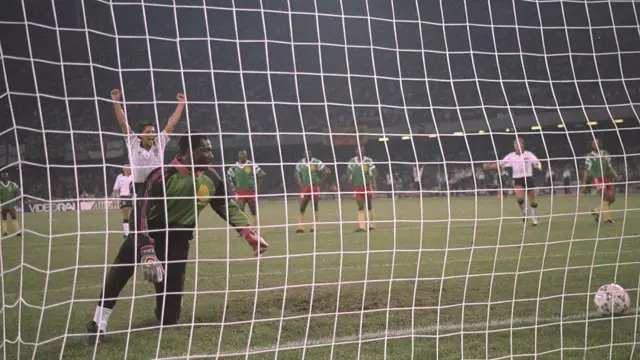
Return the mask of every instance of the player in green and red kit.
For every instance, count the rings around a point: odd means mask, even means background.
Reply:
[[[320,186],[332,171],[320,160],[313,157],[310,151],[307,151],[302,159],[296,164],[295,173],[296,180],[301,189],[300,202],[300,212],[298,218],[298,228],[295,233],[299,234],[304,233],[304,216],[309,202],[312,201],[312,205],[314,210],[314,225],[310,231],[313,232],[318,221]]]
[[[16,210],[15,209],[17,201],[21,195],[20,188],[15,182],[9,180],[9,176],[8,172],[3,172],[0,176],[0,198],[2,222],[2,232],[3,236],[8,236],[7,215],[11,217],[13,228],[16,235],[20,235],[20,226],[17,220]]]
[[[378,174],[377,169],[372,159],[364,155],[364,149],[358,148],[356,155],[349,161],[347,170],[348,179],[354,190],[355,198],[358,208],[358,219],[359,227],[356,232],[366,232],[366,220],[365,207],[367,210],[368,216],[369,230],[374,230],[375,213],[373,209],[372,202],[373,195],[376,188],[376,179]]]
[[[228,199],[224,183],[210,166],[213,155],[210,141],[202,135],[193,135],[180,138],[180,153],[169,165],[153,170],[146,179],[140,199],[136,203],[135,220],[136,230],[131,232],[120,248],[106,276],[103,289],[93,319],[87,326],[90,345],[102,341],[109,317],[120,293],[134,273],[135,265],[139,265],[145,280],[154,283],[156,294],[156,304],[155,315],[162,325],[173,325],[179,321],[190,243],[193,238],[197,217],[208,206],[243,236],[252,248],[254,256],[260,256],[269,246],[249,225],[248,219],[232,199]]]
[[[236,203],[243,212],[245,208],[245,204],[248,204],[252,219],[251,223],[254,227],[257,223],[256,189],[258,189],[261,182],[266,174],[259,166],[247,158],[247,152],[244,150],[239,151],[236,164],[229,168],[227,175],[230,184],[232,185],[236,195]]]
[[[591,179],[596,188],[597,192],[601,194],[601,206],[592,210],[592,214],[596,222],[600,221],[601,216],[605,219],[606,223],[613,223],[609,210],[611,205],[615,200],[615,191],[612,180],[618,181],[619,177],[612,165],[610,154],[606,151],[601,149],[601,144],[600,140],[596,139],[591,142],[592,151],[585,157],[585,169],[583,173],[583,187],[585,194],[589,190],[586,185]]]

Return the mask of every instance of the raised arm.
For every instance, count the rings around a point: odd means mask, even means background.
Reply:
[[[185,96],[181,93],[176,94],[176,99],[178,103],[173,113],[170,117],[164,129],[165,133],[169,134],[173,133],[181,118],[185,105]]]
[[[113,89],[110,93],[111,98],[113,102],[113,106],[116,118],[121,128],[122,132],[126,135],[130,134],[130,128],[127,121],[121,102],[121,91],[118,89]]]

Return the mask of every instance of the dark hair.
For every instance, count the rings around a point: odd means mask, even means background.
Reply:
[[[154,127],[155,129],[155,125],[152,123],[144,123],[139,126],[139,131],[137,132],[141,133],[143,132],[145,128],[150,127]]]
[[[180,137],[179,146],[180,154],[185,155],[191,153],[191,150],[193,150],[200,146],[207,138],[203,135],[191,135],[187,136]]]

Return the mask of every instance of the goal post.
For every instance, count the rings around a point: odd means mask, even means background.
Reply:
[[[639,115],[640,10],[634,1],[518,0],[506,3],[476,0],[365,1],[357,0],[236,1],[232,0],[98,0],[52,1],[5,0],[0,17],[0,174],[4,224],[0,240],[2,359],[196,359],[221,357],[243,359],[501,359],[513,358],[570,359],[620,359],[636,357],[638,328],[640,168]],[[233,166],[252,172],[237,156],[240,149],[265,172],[256,191],[257,228],[270,247],[256,260],[243,239],[213,211],[204,210],[190,244],[179,322],[161,327],[155,316],[155,289],[136,275],[123,290],[109,320],[104,344],[88,346],[84,342],[109,268],[123,241],[122,217],[112,185],[129,158],[109,93],[121,88],[126,115],[133,130],[148,122],[161,132],[176,106],[176,93],[186,94],[186,109],[165,150],[165,163],[178,154],[180,137],[202,133],[212,142],[215,170],[225,179]],[[615,283],[625,289],[631,300],[628,312],[614,317],[599,317],[593,298],[600,286]],[[518,139],[540,161],[540,169],[521,177],[522,157],[491,170],[513,150]],[[21,189],[16,204],[3,188],[10,180]],[[319,186],[299,184],[306,176],[324,178]],[[513,183],[535,189],[521,197]],[[11,210],[17,210],[18,235],[11,221]]]

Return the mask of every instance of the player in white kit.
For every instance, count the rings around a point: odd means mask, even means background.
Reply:
[[[129,233],[129,222],[130,210],[133,206],[133,201],[132,197],[133,193],[133,176],[127,163],[122,172],[116,179],[113,189],[113,194],[114,198],[118,198],[120,202],[120,207],[122,211],[122,220],[124,235],[125,239]]]
[[[123,133],[127,135],[126,141],[134,182],[134,186],[135,192],[139,194],[146,178],[151,171],[163,165],[163,159],[166,146],[170,139],[169,136],[175,129],[179,122],[185,107],[185,98],[183,94],[179,93],[175,96],[178,103],[174,112],[170,117],[163,131],[157,134],[154,123],[145,123],[140,125],[140,133],[138,134],[133,131],[128,122],[121,104],[121,91],[115,88],[111,93],[116,118],[122,129]]]
[[[528,204],[531,208],[531,218],[533,227],[538,224],[537,213],[537,208],[535,184],[533,176],[533,169],[542,170],[542,165],[538,158],[531,152],[524,149],[524,142],[522,138],[519,138],[514,141],[514,151],[505,156],[502,160],[494,163],[488,163],[484,165],[484,170],[493,169],[500,169],[508,167],[512,168],[512,175],[514,187],[514,192],[521,211],[523,222],[526,222],[527,210],[525,195],[528,197]]]

